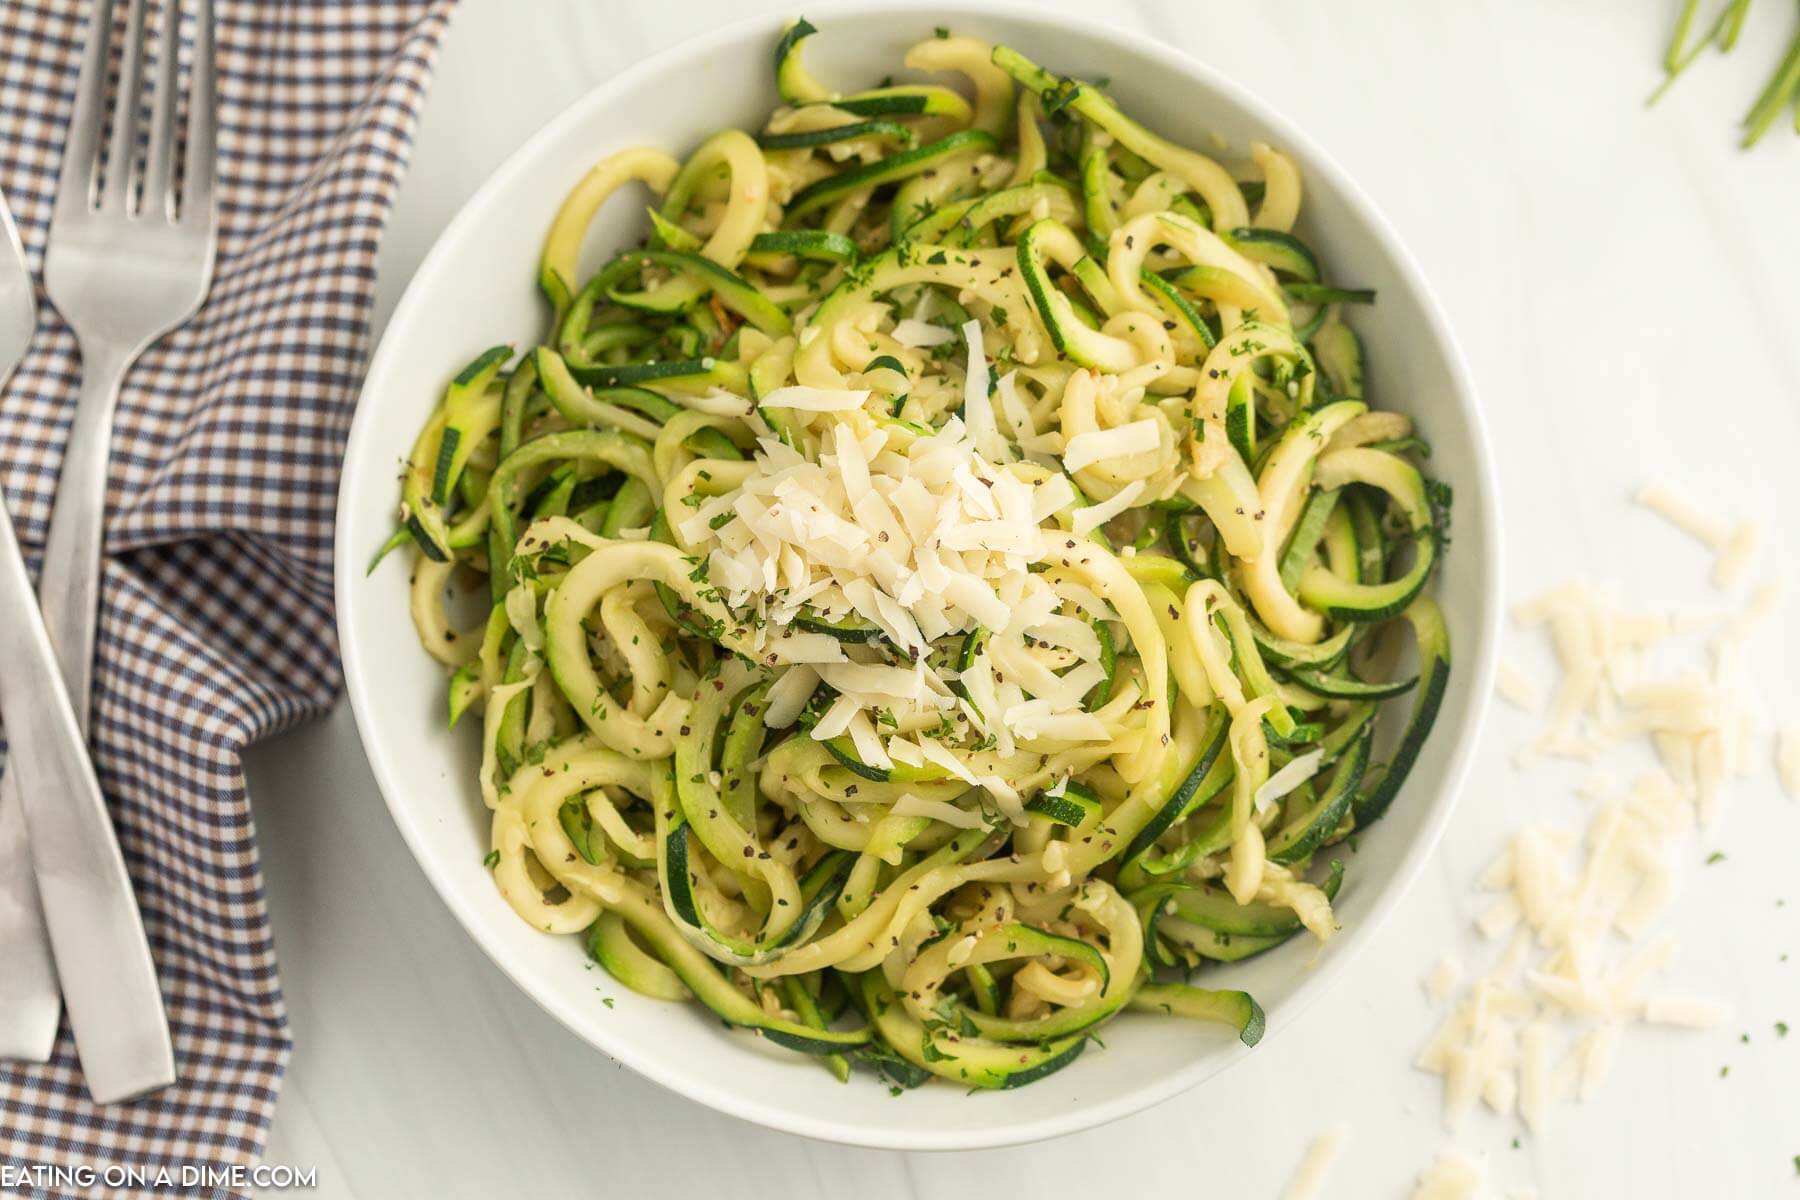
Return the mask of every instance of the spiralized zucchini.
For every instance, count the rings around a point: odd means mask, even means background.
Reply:
[[[1303,931],[1329,939],[1345,865],[1333,850],[1387,810],[1429,731],[1448,677],[1449,638],[1427,585],[1444,545],[1448,491],[1420,473],[1427,447],[1406,416],[1369,408],[1361,348],[1346,314],[1374,294],[1328,282],[1303,230],[1302,178],[1293,161],[1261,142],[1230,167],[1139,126],[1097,85],[1055,76],[1011,50],[939,31],[904,56],[928,80],[842,94],[800,61],[813,27],[799,21],[776,49],[781,105],[756,132],[724,130],[680,163],[657,149],[627,149],[595,165],[555,217],[537,273],[552,316],[540,346],[487,350],[455,378],[412,449],[395,540],[414,543],[413,615],[426,649],[451,671],[450,721],[478,712],[495,882],[522,918],[547,933],[582,934],[599,964],[643,995],[702,1004],[846,1078],[858,1063],[905,1087],[939,1076],[971,1087],[1017,1087],[1072,1062],[1098,1027],[1128,1007],[1225,1022],[1254,1044],[1262,1013],[1244,992],[1190,987],[1193,972],[1263,951]],[[877,589],[841,579],[802,604],[770,580],[722,580],[752,512],[795,478],[865,460],[848,494],[888,488],[943,453],[972,464],[969,506],[1040,503],[989,628],[976,596],[917,626],[894,596],[920,594],[910,566]],[[640,202],[655,197],[645,241],[585,270],[583,244],[602,207]],[[930,676],[912,701],[872,708],[846,680],[895,676]],[[950,551],[941,525],[909,536],[955,567],[1000,560],[982,546]]]

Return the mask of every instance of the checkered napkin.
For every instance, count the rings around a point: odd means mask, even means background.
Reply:
[[[216,0],[220,222],[217,268],[208,301],[194,319],[146,352],[125,381],[113,446],[92,722],[96,764],[142,910],[173,1030],[179,1083],[139,1102],[100,1108],[88,1101],[67,1023],[48,1066],[0,1065],[0,1165],[246,1165],[260,1153],[291,1047],[239,754],[249,742],[323,711],[340,685],[332,613],[331,537],[341,453],[365,362],[378,241],[408,159],[415,122],[453,0]],[[91,0],[3,0],[0,4],[0,178],[36,273],[41,271],[65,132],[71,115]],[[44,304],[33,348],[0,398],[0,479],[28,553],[35,561],[45,535],[81,371],[75,339],[54,308]]]

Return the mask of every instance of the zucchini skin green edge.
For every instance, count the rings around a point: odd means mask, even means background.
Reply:
[[[901,765],[890,768],[882,768],[863,762],[856,754],[848,738],[842,736],[824,741],[823,745],[838,763],[853,773],[872,782],[926,782],[943,780],[949,776],[939,768],[912,768]]]
[[[1268,843],[1267,852],[1268,860],[1285,866],[1307,859],[1337,829],[1352,806],[1368,762],[1373,734],[1373,725],[1365,725],[1340,759],[1323,795],[1307,814],[1309,818],[1302,828],[1284,827]]]
[[[749,250],[749,254],[793,254],[806,259],[828,262],[855,262],[862,256],[854,241],[842,235],[824,231],[806,230],[781,230],[757,234],[752,240]]]
[[[1222,1022],[1233,1026],[1240,1042],[1247,1047],[1257,1046],[1266,1031],[1266,1014],[1250,994],[1242,991],[1211,991],[1180,984],[1145,984],[1133,997],[1128,1006],[1134,1009]]]
[[[762,134],[756,138],[761,149],[777,151],[816,148],[838,142],[866,137],[885,137],[894,139],[904,145],[910,145],[913,136],[910,128],[893,121],[872,119],[839,126],[804,132],[785,134]]]
[[[1246,917],[1228,894],[1218,901],[1211,886],[1173,882],[1153,884],[1127,896],[1139,913],[1145,935],[1145,962],[1176,968],[1180,963],[1158,952],[1157,925],[1161,918],[1177,907],[1173,898],[1183,893],[1192,893],[1192,906],[1180,915],[1203,927],[1212,940],[1209,949],[1197,952],[1211,961],[1227,963],[1241,961],[1273,949],[1300,933],[1303,928],[1297,919],[1277,933],[1235,933],[1255,919],[1254,913]],[[1341,860],[1333,860],[1328,878],[1319,886],[1328,900],[1334,903],[1343,883],[1344,869]]]
[[[1148,899],[1172,899],[1171,909],[1178,916],[1217,932],[1245,938],[1284,938],[1300,931],[1303,927],[1299,917],[1292,910],[1258,902],[1240,906],[1223,888],[1213,884],[1157,884]],[[1341,885],[1343,866],[1342,861],[1333,861],[1331,877],[1321,887],[1327,894],[1334,896]]]
[[[1084,785],[1070,781],[1062,794],[1054,796],[1041,793],[1025,805],[1025,812],[1044,817],[1056,824],[1071,827],[1078,827],[1088,820],[1098,818],[1102,810],[1099,798]]]
[[[691,827],[685,820],[677,820],[669,831],[664,847],[669,881],[668,902],[676,918],[692,937],[710,942],[716,940],[709,931],[694,899],[688,864]],[[784,934],[761,945],[754,958],[762,962],[812,935],[823,920],[847,880],[853,860],[846,854],[836,860],[829,856],[819,865],[827,868],[824,879],[799,916]]]
[[[811,1028],[771,1016],[733,986],[716,965],[699,950],[691,945],[660,909],[642,912],[628,904],[621,913],[668,964],[682,983],[714,1013],[729,1024],[758,1031],[764,1037],[786,1048],[813,1055],[828,1055],[857,1050],[869,1044],[874,1034],[870,1027],[846,1031]]]
[[[447,421],[440,443],[437,459],[432,473],[433,479],[430,495],[435,504],[442,506],[448,502],[450,489],[460,471],[459,459],[472,449],[477,439],[463,437],[464,432],[458,424]],[[478,391],[512,356],[512,346],[498,345],[487,350],[460,372],[452,382],[445,405],[448,415],[455,417],[460,404],[471,391]]]
[[[1378,683],[1368,683],[1352,677],[1338,677],[1327,672],[1306,668],[1288,668],[1285,673],[1301,688],[1320,696],[1332,699],[1368,699],[1377,700],[1394,698],[1412,690],[1418,684],[1418,676]]]
[[[1450,639],[1441,611],[1432,596],[1421,593],[1402,614],[1412,624],[1419,641],[1421,664],[1421,682],[1406,729],[1378,783],[1353,801],[1352,809],[1358,829],[1366,828],[1384,816],[1401,789],[1431,731],[1447,691],[1451,665]]]
[[[916,1068],[951,1081],[986,1090],[1007,1090],[1028,1085],[1060,1070],[1079,1058],[1089,1039],[1086,1031],[1038,1046],[970,1040],[947,1042],[948,1049],[938,1045],[938,1040],[905,1013],[878,969],[863,974],[856,982],[856,994],[871,1023],[895,1053]],[[923,1053],[926,1044],[932,1045],[935,1058]]]
[[[1130,843],[1118,860],[1122,866],[1130,863],[1148,851],[1175,822],[1192,800],[1227,744],[1230,722],[1217,719],[1216,713],[1212,719],[1214,725],[1198,759],[1164,804]]]
[[[802,610],[793,618],[792,625],[804,631],[822,633],[848,644],[864,644],[882,639],[883,635],[879,627],[871,623],[842,621],[835,622]]]
[[[825,205],[838,197],[859,189],[897,180],[928,168],[931,163],[965,151],[992,151],[995,147],[994,137],[983,130],[963,129],[922,146],[882,158],[872,163],[827,177],[807,186],[795,195],[783,213],[786,219],[796,218]]]

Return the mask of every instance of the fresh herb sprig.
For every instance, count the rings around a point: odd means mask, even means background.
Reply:
[[[1721,53],[1729,52],[1738,41],[1751,0],[1729,0],[1702,36],[1690,42],[1701,0],[1685,0],[1664,57],[1665,78],[1646,102],[1654,105],[1709,45],[1717,47]],[[1800,32],[1796,34],[1777,69],[1742,120],[1743,135],[1741,145],[1747,149],[1763,137],[1790,104],[1795,104],[1795,128],[1800,133],[1800,128],[1800,40]]]

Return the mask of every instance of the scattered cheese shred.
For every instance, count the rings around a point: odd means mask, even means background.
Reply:
[[[1478,887],[1499,893],[1474,923],[1481,934],[1505,946],[1489,969],[1464,985],[1445,959],[1424,980],[1433,999],[1457,994],[1415,1064],[1444,1078],[1444,1116],[1452,1128],[1479,1098],[1500,1115],[1514,1112],[1537,1134],[1546,1130],[1560,1101],[1594,1098],[1607,1080],[1630,1025],[1640,1022],[1689,1029],[1711,1029],[1727,1018],[1725,1010],[1707,999],[1645,994],[1674,963],[1678,947],[1671,938],[1645,943],[1676,893],[1678,851],[1697,829],[1715,819],[1730,781],[1750,771],[1757,710],[1745,668],[1747,639],[1776,609],[1780,587],[1765,582],[1738,612],[1705,619],[1622,608],[1586,582],[1561,584],[1514,607],[1516,624],[1546,632],[1561,672],[1538,732],[1517,757],[1522,767],[1552,756],[1592,763],[1616,749],[1633,748],[1653,764],[1625,783],[1595,767],[1572,792],[1588,801],[1585,828],[1522,827],[1477,879]],[[1753,524],[1735,527],[1697,510],[1663,484],[1640,489],[1637,499],[1719,553],[1712,582],[1724,588],[1737,584],[1761,535]],[[1783,733],[1774,758],[1785,787],[1800,795],[1800,727]],[[1503,664],[1497,692],[1523,709],[1539,707],[1532,682]],[[1717,629],[1694,666],[1668,663],[1678,638]],[[1434,1168],[1438,1190],[1418,1194],[1450,1195],[1455,1170]]]
[[[1410,1200],[1474,1200],[1482,1184],[1481,1171],[1474,1162],[1455,1150],[1442,1150],[1431,1164],[1419,1176]]]
[[[776,389],[763,398],[761,407],[772,407],[814,412],[836,412],[857,410],[865,404],[871,393],[867,390],[852,390],[794,385]]]
[[[1530,1022],[1520,1036],[1519,1111],[1527,1126],[1533,1133],[1542,1135],[1547,1129],[1551,1086],[1550,1047],[1551,1029],[1544,1020]]]
[[[909,348],[930,348],[953,341],[956,335],[950,329],[908,317],[897,322],[892,332],[895,341]]]
[[[968,361],[964,384],[963,418],[977,451],[992,463],[1004,462],[1008,456],[1007,446],[999,431],[989,387],[990,371],[985,355],[982,326],[978,320],[970,320],[961,329],[968,348]]]
[[[1712,575],[1712,584],[1723,591],[1737,587],[1747,573],[1762,539],[1762,525],[1754,521],[1745,521],[1733,527],[1715,516],[1701,511],[1668,485],[1656,480],[1642,486],[1636,495],[1636,502],[1662,516],[1683,531],[1714,550],[1715,558]]]
[[[1714,565],[1713,584],[1721,590],[1730,590],[1737,587],[1747,572],[1761,543],[1762,527],[1758,522],[1744,522],[1735,529],[1725,545],[1720,549]]]
[[[1460,960],[1448,955],[1442,957],[1422,982],[1427,995],[1434,1001],[1440,1002],[1448,997],[1462,980],[1463,970]]]
[[[1618,1022],[1610,1021],[1599,1026],[1584,1038],[1581,1047],[1581,1067],[1578,1096],[1584,1103],[1596,1095],[1610,1073],[1615,1059],[1622,1029]]]
[[[1495,939],[1502,937],[1517,926],[1522,916],[1520,905],[1514,896],[1508,894],[1494,903],[1476,922],[1476,926],[1485,937]]]
[[[1780,591],[1772,584],[1760,587],[1747,608],[1726,620],[1715,640],[1712,671],[1689,670],[1658,678],[1653,675],[1652,654],[1675,638],[1679,623],[1669,617],[1620,609],[1590,585],[1564,584],[1514,609],[1515,621],[1525,627],[1548,627],[1563,675],[1552,699],[1545,727],[1518,753],[1516,764],[1527,769],[1547,756],[1591,763],[1616,747],[1648,738],[1677,787],[1692,794],[1703,825],[1716,818],[1726,776],[1741,773],[1739,744],[1755,721],[1755,711],[1740,680],[1742,649],[1751,632],[1773,608]]]
[[[784,729],[793,724],[817,685],[819,677],[811,667],[795,666],[783,673],[770,688],[767,694],[764,721],[769,729]]]
[[[1499,662],[1496,680],[1496,694],[1517,708],[1529,713],[1536,713],[1541,706],[1542,696],[1535,682],[1515,665],[1504,659]]]
[[[1661,516],[1705,545],[1716,549],[1728,541],[1730,534],[1727,524],[1715,516],[1703,512],[1663,481],[1651,480],[1641,486],[1635,496],[1636,502]]]
[[[1254,793],[1253,801],[1256,813],[1264,813],[1274,804],[1316,775],[1323,761],[1323,749],[1317,749],[1295,758],[1269,777]]]
[[[1777,768],[1784,791],[1791,798],[1800,799],[1800,725],[1784,728],[1779,735],[1777,745]]]
[[[1021,442],[1038,437],[1035,422],[1017,387],[1018,371],[1010,371],[997,380],[995,395],[999,403],[999,410],[1011,427],[1014,440]]]
[[[1087,533],[1111,520],[1129,507],[1144,490],[1144,480],[1132,480],[1106,501],[1076,509],[1073,515],[1073,527],[1076,533]]]
[[[986,828],[988,821],[980,812],[961,808],[947,801],[926,799],[906,792],[890,808],[891,815],[926,817],[957,828],[968,829]]]
[[[527,648],[533,652],[541,654],[545,643],[543,630],[538,618],[536,592],[530,583],[521,583],[508,591],[504,598],[504,610],[509,623]]]
[[[1157,423],[1149,418],[1117,427],[1080,433],[1069,439],[1062,454],[1064,468],[1072,473],[1106,459],[1153,451],[1158,448],[1160,437]]]
[[[1693,1029],[1710,1029],[1726,1020],[1727,1014],[1723,1007],[1713,1002],[1687,997],[1655,997],[1644,1003],[1643,1018],[1648,1023],[1674,1026]]]
[[[1283,1200],[1312,1200],[1319,1195],[1327,1171],[1347,1140],[1348,1131],[1345,1126],[1339,1125],[1328,1129],[1316,1138],[1301,1161],[1283,1194]]]

